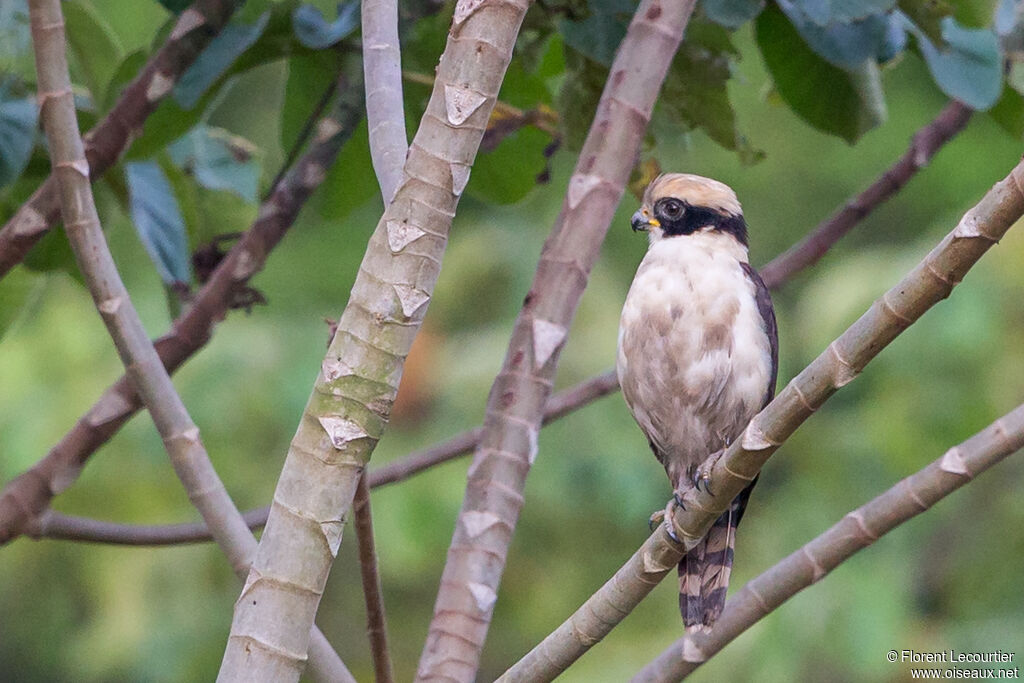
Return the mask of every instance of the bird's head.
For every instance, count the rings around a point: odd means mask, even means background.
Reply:
[[[632,215],[631,224],[634,231],[647,231],[652,242],[665,238],[690,235],[698,232],[715,231],[730,235],[745,247],[747,243],[747,230],[741,207],[733,190],[725,184],[715,180],[691,174],[668,173],[660,175],[647,187],[641,208]]]

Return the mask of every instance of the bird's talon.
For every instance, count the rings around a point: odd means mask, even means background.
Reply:
[[[679,543],[680,541],[675,532],[673,517],[675,507],[683,508],[678,502],[678,495],[674,494],[673,499],[668,504],[662,513],[666,532],[675,542]]]
[[[658,510],[651,515],[649,519],[649,528],[651,532],[655,531],[657,527],[665,518],[666,514],[666,510]]]
[[[709,471],[702,474],[702,475],[699,481],[703,483],[705,492],[712,496],[716,495],[710,490],[710,482],[711,480]],[[699,491],[699,485],[698,488]]]

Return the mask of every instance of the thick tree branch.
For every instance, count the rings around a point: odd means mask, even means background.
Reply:
[[[491,618],[509,546],[522,504],[526,477],[537,453],[538,434],[560,353],[572,319],[639,150],[655,100],[693,8],[693,0],[666,3],[661,0],[642,1],[618,50],[559,216],[543,248],[535,278],[514,327],[505,362],[490,392],[481,440],[468,473],[467,488],[450,547],[416,680],[474,681],[481,651]]]
[[[167,371],[172,373],[209,341],[215,324],[223,318],[236,297],[262,268],[268,255],[293,224],[304,203],[321,182],[341,147],[349,138],[362,116],[362,86],[356,73],[356,80],[343,87],[331,112],[317,123],[313,142],[310,148],[273,189],[258,211],[258,218],[217,266],[184,313],[173,323],[170,332],[155,342],[158,355]],[[121,376],[49,453],[30,469],[9,482],[0,494],[0,543],[8,542],[39,524],[34,521],[48,506],[53,497],[63,491],[75,481],[90,456],[119,430],[142,405],[127,376]]]
[[[370,491],[367,481],[368,474],[364,472],[357,487],[353,503],[361,577],[367,616],[367,628],[375,674],[376,683],[392,683],[394,676],[388,647],[386,617],[378,568],[378,561],[374,543]]]
[[[66,54],[65,28],[59,0],[30,0],[29,6],[38,84],[38,100],[59,193],[62,219],[77,262],[96,305],[131,380],[148,409],[163,440],[177,475],[237,574],[243,575],[257,544],[216,473],[200,439],[199,430],[185,408],[144,329],[108,249],[95,206],[83,142],[79,134]],[[315,636],[318,660],[337,659],[322,637]],[[339,659],[330,665],[334,670],[345,670]]]
[[[123,545],[169,545],[213,540],[203,522],[165,525],[139,525],[123,524],[65,515],[48,509],[25,524],[24,533],[32,538],[107,543]],[[479,441],[483,429],[478,427],[459,434],[443,442],[390,463],[368,473],[370,489],[402,481],[434,466],[472,452]],[[544,424],[561,418],[618,389],[617,379],[614,370],[584,381],[551,397],[545,410]],[[266,522],[270,505],[242,513],[251,530],[262,527]]]
[[[198,0],[183,12],[163,45],[125,89],[112,109],[85,137],[85,157],[89,166],[90,179],[94,181],[115,163],[141,128],[145,120],[172,90],[175,83],[203,49],[221,30],[237,7],[242,4],[241,0]],[[60,216],[60,203],[56,178],[52,174],[0,229],[0,278],[21,261],[32,247],[55,225]]]
[[[759,269],[768,288],[774,288],[797,272],[815,264],[828,250],[871,212],[902,189],[916,173],[925,167],[938,150],[958,134],[967,124],[973,112],[970,108],[958,101],[952,99],[935,119],[915,133],[908,149],[900,158],[865,190],[849,201],[833,215],[821,223],[801,241]]]
[[[419,328],[437,280],[450,226],[503,78],[529,0],[460,0],[437,71],[437,81],[404,166],[404,181],[378,223],[287,456],[256,556],[236,608],[219,678],[223,681],[297,680],[304,664],[309,632],[341,537],[358,479],[384,429],[398,388],[406,355]]]
[[[896,527],[924,511],[983,472],[1024,446],[1024,406],[1020,406],[959,445],[948,450],[943,456],[846,516],[828,530],[749,582],[733,596],[710,631],[686,635],[675,642],[633,678],[634,683],[680,680],[777,607],[803,589],[820,580],[837,566]]]
[[[398,28],[398,0],[363,0],[361,7],[363,62],[365,75],[366,105],[371,159],[381,190],[384,203],[388,205],[401,184],[408,146],[405,124],[400,47]]]
[[[1024,212],[1024,161],[999,182],[964,217],[954,230],[904,279],[875,302],[869,310],[796,377],[750,422],[743,434],[712,467],[710,488],[716,495],[693,489],[686,492],[670,521],[679,542],[672,538],[663,524],[604,586],[548,637],[505,673],[501,680],[550,681],[607,634],[638,604],[701,538],[734,497],[754,479],[769,456],[838,389],[853,380],[872,358],[937,302],[948,296],[966,273]]]

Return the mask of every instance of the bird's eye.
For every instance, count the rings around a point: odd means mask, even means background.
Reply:
[[[673,199],[665,201],[662,206],[662,210],[666,217],[673,219],[680,217],[684,210],[682,203]]]

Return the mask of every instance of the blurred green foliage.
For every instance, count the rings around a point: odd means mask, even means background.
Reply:
[[[1024,400],[1024,311],[1019,294],[1024,235],[1011,231],[948,300],[926,315],[802,427],[767,466],[739,534],[735,588],[878,493]],[[1011,459],[924,515],[885,537],[760,623],[697,673],[694,680],[904,680],[908,669],[885,661],[888,649],[1021,650],[1024,612],[1019,596],[1024,508],[1013,484],[1024,479],[1024,463]],[[219,662],[239,585],[213,545],[139,549],[20,539],[0,551],[0,680],[205,681]],[[379,212],[363,126],[255,283],[270,305],[230,316],[207,347],[175,379],[227,487],[242,508],[267,502],[326,345],[325,318],[339,315]],[[722,43],[706,24],[701,52],[687,52],[675,75],[704,60],[714,66],[711,100],[659,106],[644,155],[664,168],[720,177],[735,188],[746,208],[755,264],[779,253],[883,171],[945,103],[923,60],[911,52],[881,69],[889,120],[864,134],[854,147],[814,129],[781,104],[749,22]],[[575,156],[564,150],[545,160],[546,136],[529,128],[480,159],[454,224],[448,255],[391,427],[373,457],[377,466],[478,423],[545,237],[558,212]],[[612,574],[647,535],[647,514],[663,506],[670,488],[619,396],[612,396],[544,429],[478,678],[489,681],[552,629]],[[897,198],[877,211],[818,265],[775,293],[781,333],[781,382],[795,374],[936,243],[977,199],[1019,159],[1020,139],[979,114]],[[55,233],[0,285],[0,481],[7,482],[45,453],[121,371],[87,293],[70,273],[66,243]],[[373,493],[375,524],[398,678],[412,678],[465,482],[465,459]],[[253,59],[155,150],[200,121],[246,139],[262,152],[262,188],[270,180],[328,79],[331,67],[283,42],[277,33],[272,60]],[[54,507],[68,513],[141,524],[195,519],[147,415],[142,414],[101,451]],[[636,202],[626,195],[561,356],[560,387],[612,367],[619,309],[646,243],[626,227]],[[541,35],[533,13],[501,97],[518,107],[559,105],[580,140],[603,68]],[[623,681],[681,633],[673,580],[666,580],[627,620],[562,678],[567,681]],[[169,326],[165,291],[133,228],[119,184],[99,183],[96,196],[113,252],[148,329],[157,337]],[[353,539],[346,536],[317,621],[361,681],[371,678]],[[154,3],[111,0],[82,5],[76,20],[103,22],[122,65],[166,31],[169,14]],[[192,242],[247,226],[256,209],[236,197],[172,176]],[[405,66],[429,75],[446,31],[448,11],[415,27]],[[19,182],[0,194],[5,219],[48,170],[37,155]],[[80,84],[121,70],[106,46],[95,65],[75,63]],[[405,94],[413,123],[425,104],[428,88],[410,83]],[[572,13],[566,20],[615,25],[619,11]],[[734,13],[755,3],[715,3]],[[533,185],[550,160],[550,182]],[[826,83],[809,95],[829,99]],[[331,18],[332,3],[316,3]]]

